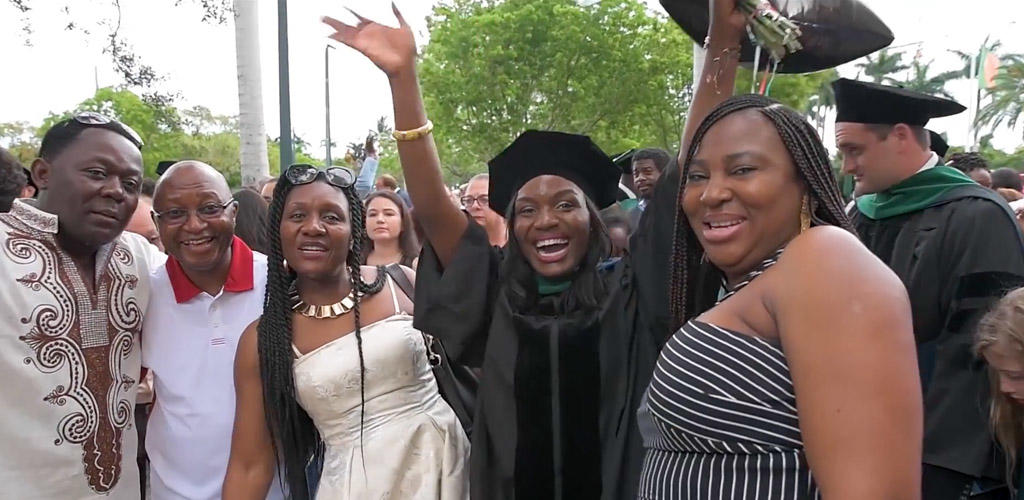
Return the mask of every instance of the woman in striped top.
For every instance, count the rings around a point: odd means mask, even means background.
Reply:
[[[672,307],[678,324],[688,321],[664,346],[639,413],[646,454],[639,490],[641,499],[919,499],[922,426],[922,407],[908,297],[899,279],[857,240],[844,213],[827,154],[813,128],[795,111],[762,96],[729,97],[719,90],[734,88],[736,64],[733,47],[738,47],[745,20],[730,0],[712,0],[712,19],[705,75],[701,80],[687,126],[673,261]]]

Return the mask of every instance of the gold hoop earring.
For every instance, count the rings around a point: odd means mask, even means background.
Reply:
[[[803,233],[808,230],[811,226],[811,215],[809,195],[805,194],[802,201],[802,205],[800,215],[800,233]]]

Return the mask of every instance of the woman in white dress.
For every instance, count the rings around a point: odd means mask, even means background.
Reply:
[[[421,333],[412,327],[412,305],[381,269],[359,266],[360,247],[367,241],[363,220],[363,207],[352,185],[355,176],[347,169],[332,167],[325,170],[306,165],[293,165],[279,178],[270,209],[267,293],[263,317],[248,327],[239,342],[235,371],[237,402],[231,456],[224,484],[224,499],[257,499],[265,496],[279,456],[291,498],[346,499],[468,499],[467,462],[470,444],[452,409],[442,400],[428,362]],[[318,485],[312,492],[307,480],[307,465],[320,444],[326,449]]]

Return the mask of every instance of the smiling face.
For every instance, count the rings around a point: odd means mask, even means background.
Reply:
[[[281,216],[280,231],[282,253],[290,268],[301,277],[314,280],[344,276],[351,238],[351,217],[347,199],[340,189],[318,179],[312,183],[296,186],[288,193]]]
[[[35,179],[42,193],[40,197],[40,209],[57,215],[59,226],[58,238],[62,245],[67,244],[86,252],[92,252],[115,239],[126,227],[136,208],[142,177],[142,159],[140,151],[132,142],[115,132],[99,128],[88,128],[80,133],[67,147],[53,158],[36,160],[33,165]]]
[[[690,165],[683,196],[683,208],[691,227],[711,262],[731,280],[752,270],[773,252],[799,233],[802,202],[805,189],[791,158],[773,124],[757,110],[746,110],[724,117],[707,131]],[[735,137],[743,137],[744,141],[736,141]]]
[[[575,272],[587,251],[590,233],[591,217],[586,204],[586,197],[577,185],[561,176],[543,175],[531,179],[518,191],[513,210],[513,233],[526,260],[538,275],[551,279],[564,278]]]
[[[230,264],[237,205],[231,204],[222,209],[223,205],[232,200],[230,190],[224,177],[206,164],[182,162],[171,167],[161,178],[154,196],[154,211],[160,215],[156,217],[157,227],[166,251],[178,261],[184,270],[191,272],[216,272],[225,273]],[[174,212],[188,213],[182,222],[170,220]]]
[[[402,230],[402,214],[400,208],[391,200],[383,196],[376,196],[368,203],[366,215],[366,229],[370,239],[376,242],[398,240]]]

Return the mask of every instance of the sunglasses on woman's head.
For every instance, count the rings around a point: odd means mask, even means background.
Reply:
[[[296,185],[308,184],[314,181],[318,176],[322,175],[327,182],[332,185],[341,188],[347,188],[353,185],[355,181],[355,174],[349,169],[342,167],[330,167],[323,169],[307,164],[293,164],[286,169],[284,176],[291,184]]]
[[[77,114],[72,117],[74,121],[87,126],[95,126],[112,124],[121,131],[123,135],[136,145],[140,150],[145,145],[140,135],[129,126],[117,120],[96,112],[90,111],[85,111]]]

